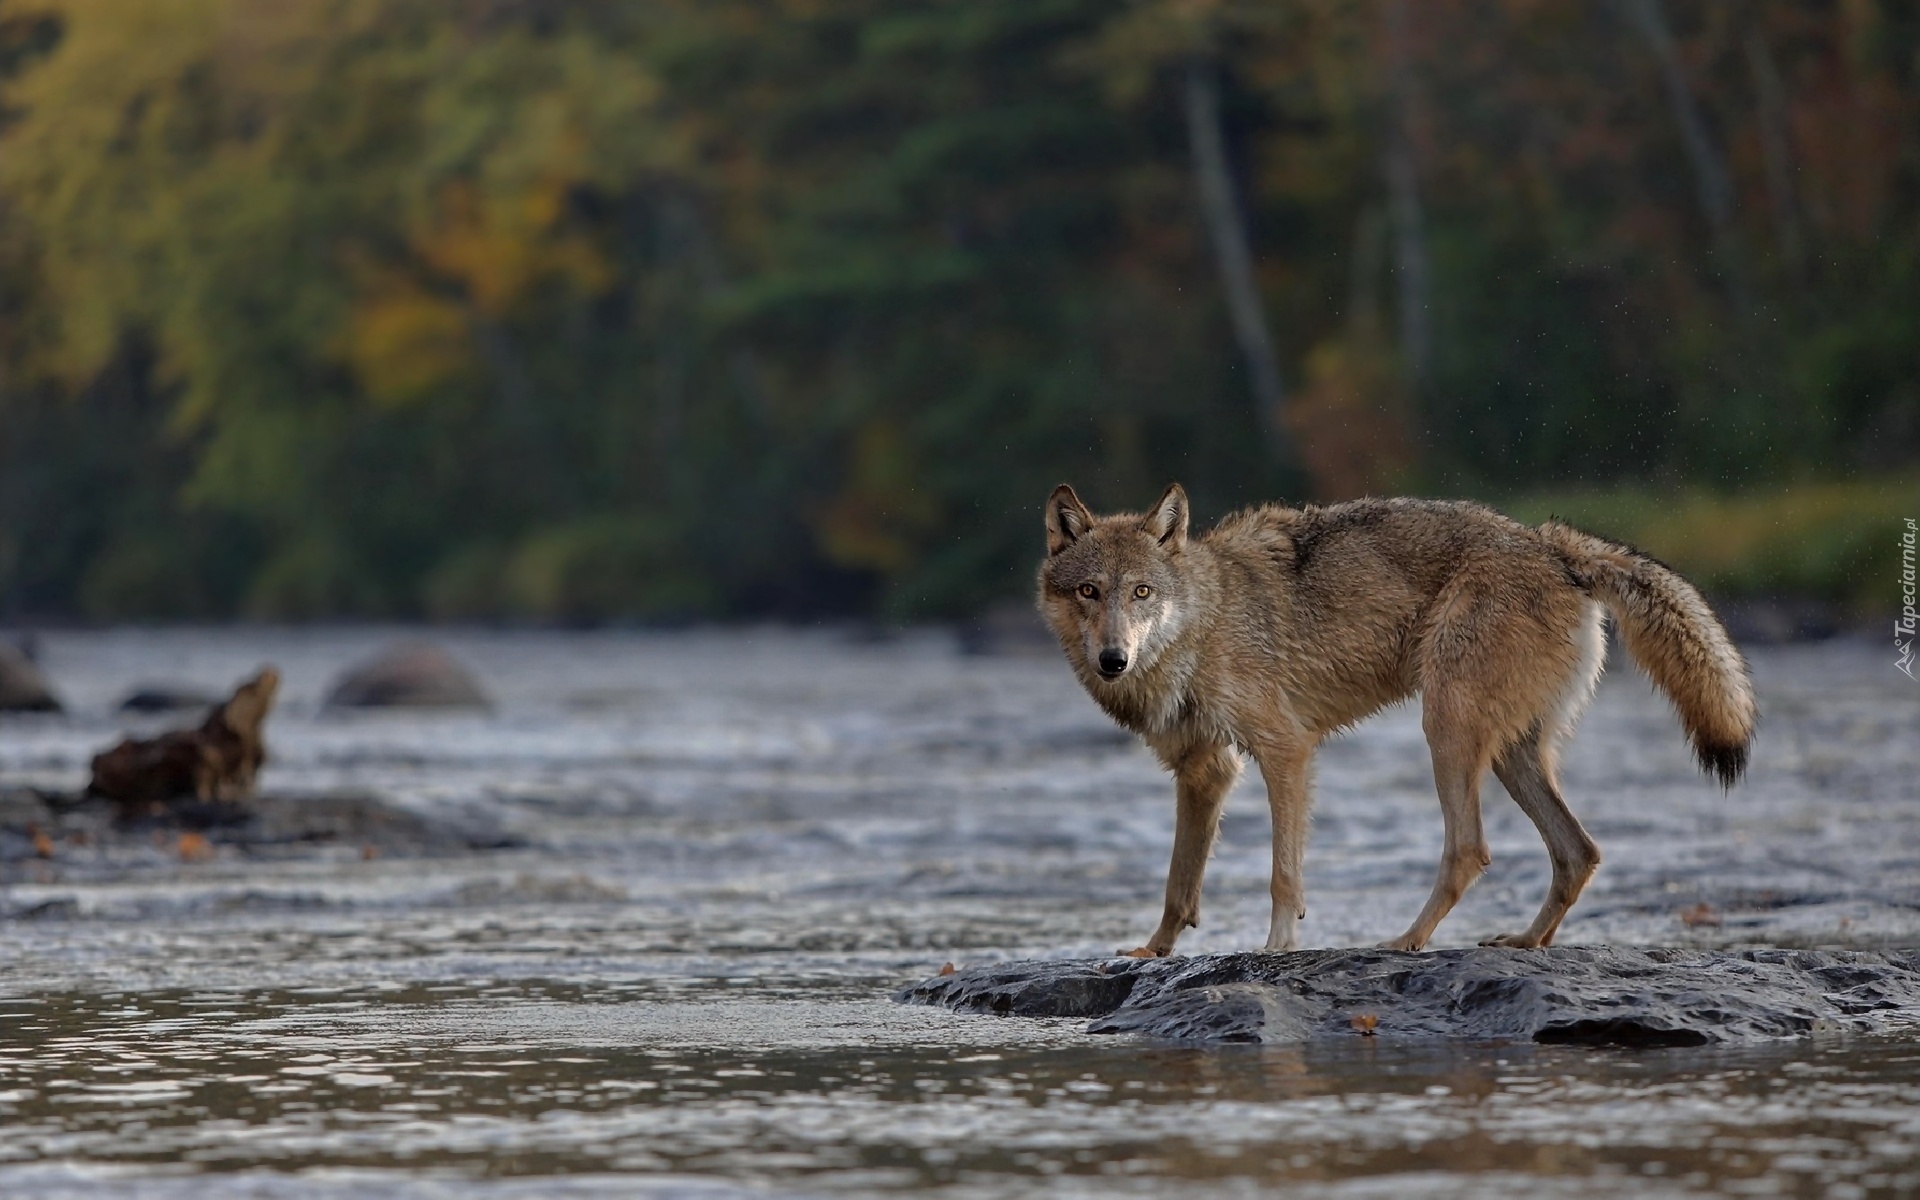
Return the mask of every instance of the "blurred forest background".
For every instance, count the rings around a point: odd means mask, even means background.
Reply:
[[[1047,489],[1069,479],[1098,507],[1139,507],[1179,477],[1205,518],[1244,503],[1404,491],[1484,497],[1536,520],[1552,510],[1648,545],[1725,595],[1796,594],[1892,608],[1899,522],[1920,505],[1920,5],[1902,0],[1378,0],[1366,3],[1056,0],[883,3],[878,0],[5,0],[0,5],[0,620],[360,616],[579,621],[853,613],[898,620],[961,614],[1028,588]]]

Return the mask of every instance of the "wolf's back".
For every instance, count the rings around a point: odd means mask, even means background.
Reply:
[[[1746,768],[1757,709],[1746,662],[1698,590],[1676,572],[1636,550],[1552,521],[1541,527],[1541,534],[1565,555],[1572,570],[1595,598],[1605,603],[1615,617],[1629,653],[1673,703],[1701,766],[1729,788]]]

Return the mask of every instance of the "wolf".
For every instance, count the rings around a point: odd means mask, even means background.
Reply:
[[[1268,789],[1273,831],[1269,951],[1293,950],[1305,908],[1301,863],[1310,819],[1310,764],[1320,741],[1417,692],[1446,832],[1438,876],[1423,910],[1386,948],[1418,951],[1490,861],[1481,821],[1479,785],[1489,767],[1539,830],[1550,854],[1553,878],[1533,924],[1483,945],[1546,947],[1600,863],[1599,849],[1564,801],[1557,778],[1557,754],[1593,693],[1605,663],[1605,616],[1611,614],[1629,653],[1672,702],[1701,767],[1729,789],[1744,772],[1758,712],[1747,664],[1701,594],[1676,572],[1634,548],[1553,521],[1531,528],[1477,503],[1415,499],[1366,499],[1323,506],[1261,506],[1229,515],[1203,536],[1189,536],[1189,499],[1177,482],[1146,512],[1096,516],[1065,483],[1045,503],[1047,553],[1039,571],[1037,604],[1084,688],[1118,724],[1141,736],[1176,780],[1176,827],[1162,919],[1136,957],[1168,956],[1184,929],[1198,925],[1202,880],[1227,794],[1251,755]]]

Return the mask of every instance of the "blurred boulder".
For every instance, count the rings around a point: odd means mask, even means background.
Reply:
[[[128,813],[147,811],[183,799],[229,803],[252,797],[259,769],[266,757],[262,728],[277,695],[279,673],[268,666],[242,685],[197,728],[172,731],[150,739],[127,739],[93,759],[89,792],[115,801]]]
[[[45,677],[27,654],[11,642],[0,641],[0,711],[62,712],[62,706],[51,690]]]
[[[117,706],[118,711],[133,713],[160,713],[208,709],[221,702],[215,696],[189,688],[176,688],[165,685],[142,685],[127,695]]]
[[[452,709],[489,709],[492,703],[470,673],[439,646],[423,643],[392,647],[344,673],[331,688],[323,705],[329,709],[402,707]]]

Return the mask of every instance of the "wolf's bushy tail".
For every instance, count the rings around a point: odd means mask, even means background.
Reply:
[[[1629,653],[1674,704],[1701,767],[1729,788],[1746,768],[1757,709],[1747,664],[1699,591],[1673,570],[1632,548],[1588,534],[1558,522],[1549,522],[1540,530],[1568,559],[1570,568],[1593,595],[1613,613]]]

